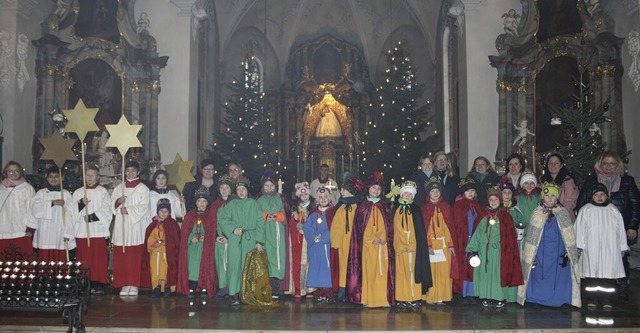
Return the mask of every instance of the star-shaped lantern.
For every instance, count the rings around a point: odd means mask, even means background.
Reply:
[[[182,191],[186,183],[196,181],[191,172],[194,162],[193,160],[185,161],[181,158],[180,154],[176,154],[175,158],[173,163],[164,165],[165,168],[168,174],[168,185],[175,185],[178,191]]]
[[[40,158],[43,160],[52,160],[61,169],[67,160],[77,161],[77,157],[73,150],[73,147],[77,141],[74,139],[66,139],[57,131],[55,131],[50,138],[39,138],[39,140],[44,147],[44,150]]]
[[[72,132],[76,133],[80,141],[83,142],[88,132],[100,130],[94,120],[100,108],[87,108],[81,98],[73,109],[64,109],[63,111],[68,121],[65,127],[65,132]]]
[[[122,156],[126,155],[129,148],[138,147],[143,147],[137,136],[143,125],[131,125],[123,114],[116,125],[110,124],[104,125],[110,136],[105,146],[108,147],[117,147]]]

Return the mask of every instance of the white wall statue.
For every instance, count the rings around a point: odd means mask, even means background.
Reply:
[[[24,89],[26,82],[31,79],[28,70],[26,66],[26,61],[28,53],[28,49],[30,44],[29,39],[25,34],[19,34],[16,50],[18,60],[17,69],[17,77],[18,86],[21,93]]]
[[[503,20],[504,30],[506,33],[514,36],[518,36],[518,28],[520,21],[520,19],[521,15],[517,14],[515,10],[516,9],[511,9],[507,12],[502,15]]]
[[[635,90],[637,92],[640,85],[640,58],[639,60],[640,52],[640,32],[633,30],[629,32],[629,33],[626,39],[626,44],[628,52],[631,57],[631,63],[628,71],[628,75],[632,82]]]

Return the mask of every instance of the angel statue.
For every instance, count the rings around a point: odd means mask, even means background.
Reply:
[[[516,13],[515,9],[511,9],[507,12],[502,15],[503,20],[504,30],[506,33],[514,36],[518,36],[518,31],[517,29],[519,25],[521,15],[520,15]]]
[[[595,123],[592,123],[590,127],[589,128],[589,132],[592,137],[596,135],[601,135],[601,130],[599,126]]]
[[[527,126],[528,126],[528,121],[526,120],[522,120],[520,124],[520,126],[514,125],[514,128],[518,131],[518,135],[512,144],[520,146],[524,145],[526,141],[527,135],[535,136],[535,134],[530,131]]]
[[[148,18],[148,14],[145,12],[141,12],[140,15],[139,19],[137,23],[137,33],[139,34],[143,32],[143,31],[147,31],[147,33],[150,26],[150,19]]]
[[[359,146],[363,144],[362,143],[359,132],[358,131],[354,131],[353,136],[354,137],[354,141],[358,147]]]
[[[302,134],[301,132],[297,132],[295,135],[294,139],[292,140],[294,143],[294,150],[296,150],[301,146],[302,142]]]

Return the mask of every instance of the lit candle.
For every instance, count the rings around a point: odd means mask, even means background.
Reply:
[[[314,157],[315,156],[311,155],[311,178],[315,177],[314,176]]]
[[[535,145],[533,145],[532,148],[532,170],[535,176],[536,172],[536,163],[537,165],[536,156]]]
[[[299,178],[300,172],[300,155],[298,154],[296,158],[296,172]]]
[[[394,179],[391,179],[390,183],[390,187],[391,189],[395,186],[395,182]]]
[[[280,178],[278,181],[278,193],[281,194],[282,194],[283,188],[283,182]]]

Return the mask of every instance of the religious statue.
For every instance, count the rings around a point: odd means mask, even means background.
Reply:
[[[310,74],[311,69],[309,65],[305,65],[301,67],[302,73],[302,81],[312,80],[311,79],[311,72]]]
[[[592,123],[590,127],[589,128],[589,132],[592,137],[596,135],[601,135],[601,130],[599,126],[595,123]]]
[[[20,34],[18,38],[18,42],[16,48],[18,60],[17,70],[17,74],[16,78],[20,92],[24,91],[25,83],[31,79],[29,72],[26,66],[26,60],[29,46],[31,45],[28,37],[24,34]]]
[[[503,20],[504,30],[506,33],[514,36],[518,36],[518,31],[517,29],[519,25],[521,15],[520,15],[516,13],[515,9],[511,9],[507,12],[502,15]]]
[[[354,137],[354,141],[358,147],[359,146],[363,144],[362,143],[359,132],[358,131],[354,131],[353,136]]]
[[[56,5],[56,9],[53,14],[54,15],[60,18],[63,18],[67,12],[70,1],[71,0],[57,0]]]
[[[343,66],[343,74],[342,72],[343,77],[345,80],[349,80],[350,79],[350,75],[352,64],[350,63],[345,63]]]
[[[150,19],[148,18],[148,14],[145,12],[141,12],[140,15],[139,19],[137,23],[137,33],[139,34],[143,32],[144,31],[148,32],[148,30],[150,27]]]
[[[302,137],[303,139],[302,131],[301,133],[300,131],[296,133],[293,142],[294,140],[294,150],[297,150],[302,144]]]
[[[530,131],[527,126],[528,126],[528,120],[524,120],[520,122],[520,126],[518,126],[514,124],[514,128],[518,131],[518,135],[514,141],[512,145],[523,146],[525,143],[528,135],[535,136],[535,134]]]
[[[590,16],[594,17],[593,16],[601,11],[600,2],[600,0],[584,0],[585,5],[586,9]]]
[[[628,76],[632,82],[635,90],[637,92],[640,85],[640,34],[638,31],[632,30],[628,35],[626,39],[626,44],[628,52],[632,59],[629,68],[628,72]]]
[[[200,21],[204,20],[204,19],[208,18],[208,14],[205,8],[199,8],[195,5],[191,8],[191,12],[192,16],[191,18],[192,28],[192,37],[195,41],[197,34],[197,30],[200,23]]]
[[[333,112],[325,105],[321,112],[320,120],[316,129],[316,137],[335,137],[342,136],[342,131],[340,125],[337,118]]]
[[[455,20],[455,25],[458,27],[462,27],[462,26],[464,22],[464,8],[465,10],[464,3],[460,0],[455,0],[454,2],[449,9],[448,14],[448,16],[454,18]]]

